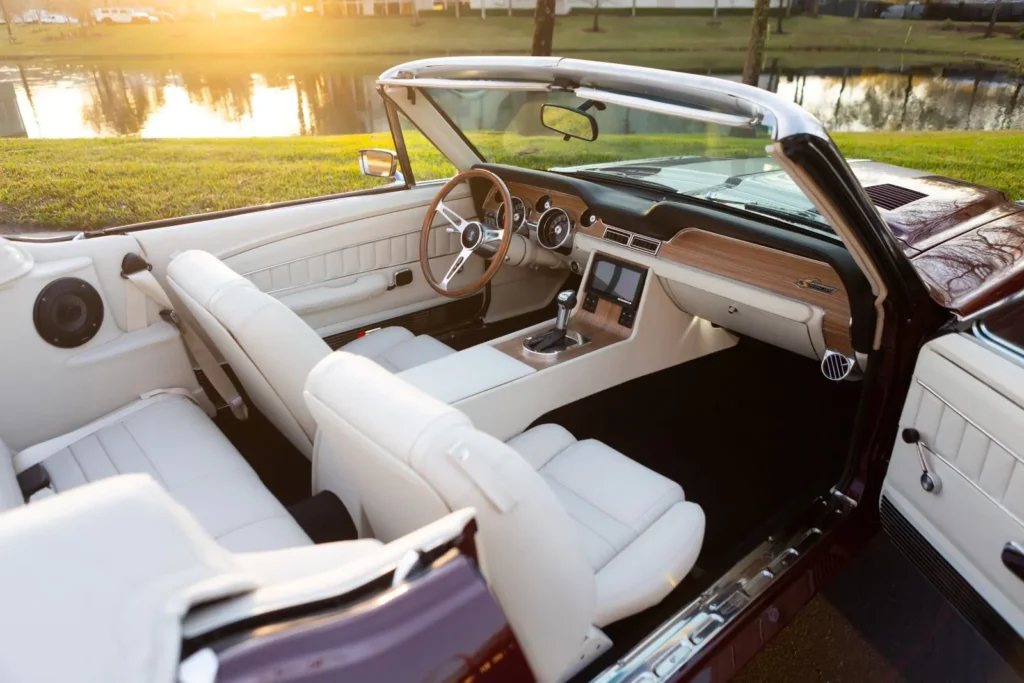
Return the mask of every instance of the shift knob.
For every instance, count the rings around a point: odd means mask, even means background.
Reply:
[[[561,331],[566,330],[570,313],[577,303],[577,296],[575,290],[565,290],[557,296],[556,301],[558,308],[555,329]]]

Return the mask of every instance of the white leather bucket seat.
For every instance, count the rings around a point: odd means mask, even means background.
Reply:
[[[265,486],[238,451],[199,407],[180,394],[162,393],[136,401],[74,431],[27,448],[13,455],[0,443],[0,511],[25,504],[14,474],[38,463],[48,472],[52,488],[40,491],[36,496],[67,491],[89,483],[127,473],[148,473],[199,521],[204,530],[228,550],[241,552],[271,550],[312,544],[307,535]]]
[[[474,428],[466,415],[424,393],[363,358],[339,351],[320,362],[310,373],[305,398],[321,430],[321,445],[314,466],[318,488],[358,488],[360,510],[377,538],[386,542],[462,507],[476,508],[483,570],[540,681],[558,680],[585,665],[610,643],[597,628],[660,602],[693,567],[703,541],[704,517],[700,507],[685,500],[680,486],[595,440],[578,442],[563,428],[548,424],[525,432],[506,444]]]
[[[234,371],[251,399],[265,416],[307,457],[311,457],[316,426],[302,399],[302,390],[308,372],[332,350],[301,318],[275,298],[262,292],[251,282],[235,272],[213,255],[203,251],[191,250],[176,256],[167,267],[167,280],[172,290]],[[376,331],[342,348],[371,359],[391,371],[401,371],[455,352],[451,348],[428,336],[415,336],[405,328],[391,327]]]

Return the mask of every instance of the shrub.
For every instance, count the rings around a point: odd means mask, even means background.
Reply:
[[[942,24],[942,30],[949,31],[954,30],[954,23],[951,18],[947,17]]]

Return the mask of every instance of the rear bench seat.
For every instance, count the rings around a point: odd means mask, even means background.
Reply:
[[[162,393],[134,402],[75,431],[28,448],[14,455],[0,441],[0,511],[25,504],[15,475],[37,461],[48,472],[55,494],[90,482],[127,473],[148,473],[199,520],[204,529],[227,549],[236,552],[262,551],[309,545],[311,540],[260,480],[256,473],[204,412],[182,394]],[[35,496],[48,495],[44,489]]]

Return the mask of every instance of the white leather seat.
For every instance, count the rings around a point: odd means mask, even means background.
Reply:
[[[321,447],[314,464],[317,486],[342,493],[354,484],[359,498],[355,516],[366,519],[376,537],[386,542],[463,506],[476,508],[484,572],[540,681],[558,680],[595,658],[611,642],[596,628],[659,603],[692,568],[703,540],[704,516],[699,506],[684,501],[682,488],[597,441],[577,442],[566,430],[550,424],[530,430],[506,444],[474,428],[465,414],[431,397],[365,359],[339,351],[320,362],[310,374],[304,395],[321,431]]]
[[[164,393],[134,402],[71,433],[28,448],[0,464],[3,500],[0,509],[21,504],[21,490],[10,484],[11,474],[23,464],[40,461],[50,477],[53,489],[57,494],[95,481],[127,473],[147,473],[193,514],[208,534],[232,551],[263,551],[312,544],[307,535],[271,493],[240,454],[202,410],[183,395]]]
[[[594,625],[603,626],[659,603],[694,565],[702,545],[704,529],[704,514],[698,505],[686,502],[682,486],[639,464],[597,440],[577,441],[563,426],[546,424],[530,429],[506,442],[537,470],[574,521],[586,556],[595,573],[598,610]]]
[[[234,371],[249,396],[263,414],[307,457],[311,457],[316,426],[302,399],[302,390],[306,377],[313,366],[332,351],[312,328],[276,298],[262,292],[250,281],[236,273],[216,257],[204,251],[185,251],[173,259],[167,268],[167,280],[172,290]],[[345,346],[348,351],[371,358],[390,371],[403,370],[455,352],[429,336],[415,336],[405,328],[391,327],[373,332]]]

